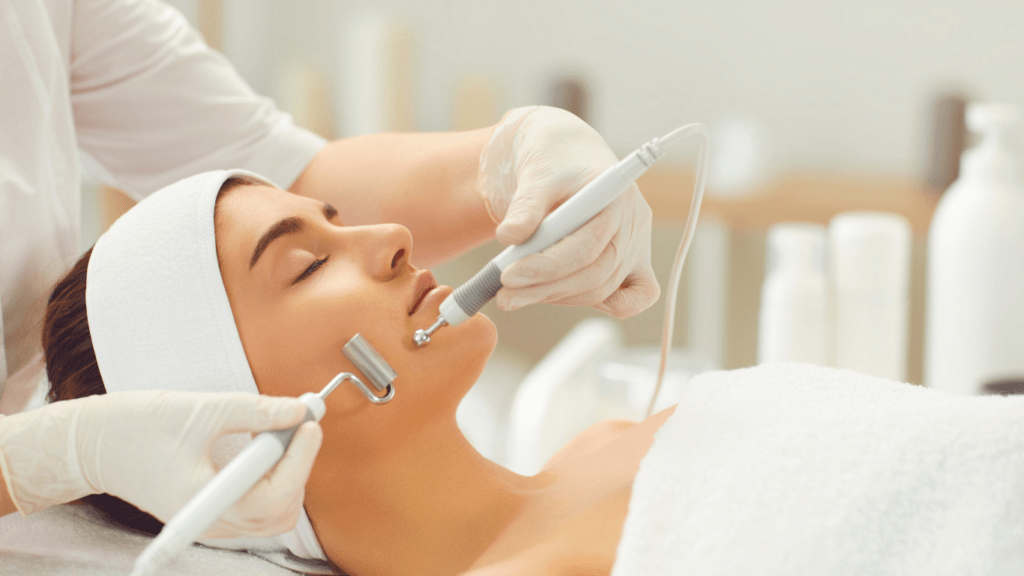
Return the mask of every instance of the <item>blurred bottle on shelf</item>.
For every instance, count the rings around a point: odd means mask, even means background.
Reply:
[[[341,32],[343,56],[339,75],[337,133],[346,137],[374,133],[398,131],[413,131],[417,128],[415,119],[413,70],[415,45],[413,30],[404,20],[384,10],[368,9],[345,23]]]
[[[819,224],[802,223],[785,223],[773,226],[768,232],[766,272],[761,301],[758,334],[758,363],[792,361],[827,366],[827,289],[824,269],[825,228]]]
[[[753,193],[771,180],[772,150],[770,134],[763,123],[743,116],[729,116],[712,123],[709,127],[714,150],[709,159],[709,164],[707,188],[710,195],[726,198],[738,198]]]
[[[1016,106],[1001,104],[970,104],[967,113],[967,124],[971,131],[981,135],[981,141],[963,154],[959,177],[944,194],[934,214],[929,232],[925,372],[925,385],[954,393],[973,394],[980,393],[988,382],[1024,377],[1024,177],[1020,160],[1021,114]]]
[[[906,370],[911,236],[910,223],[898,214],[879,212],[847,212],[834,217],[830,223],[828,265],[830,271],[831,365],[897,381],[906,381]]]
[[[590,124],[590,100],[589,89],[586,83],[582,78],[575,76],[568,76],[555,79],[549,88],[548,101],[549,105],[569,111],[586,122]]]
[[[945,93],[939,95],[932,105],[930,142],[926,180],[929,187],[936,192],[944,192],[959,176],[960,158],[967,143],[967,131],[965,121],[967,98],[959,93]]]

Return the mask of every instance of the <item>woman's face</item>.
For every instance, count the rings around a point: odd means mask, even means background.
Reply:
[[[385,405],[373,405],[349,382],[344,383],[328,398],[324,429],[348,435],[345,445],[355,454],[388,437],[397,442],[420,426],[444,417],[454,422],[454,412],[461,398],[479,375],[497,339],[494,325],[480,314],[461,325],[440,330],[426,348],[416,348],[412,341],[413,332],[436,321],[440,304],[452,288],[436,287],[430,272],[417,270],[409,264],[413,241],[407,229],[397,224],[345,227],[333,209],[321,202],[265,186],[245,185],[230,190],[218,200],[216,223],[217,251],[224,283],[247,358],[261,393],[282,396],[296,396],[323,388],[338,372],[356,372],[341,349],[356,333],[362,334],[397,372],[394,398]],[[372,445],[361,446],[360,434]]]

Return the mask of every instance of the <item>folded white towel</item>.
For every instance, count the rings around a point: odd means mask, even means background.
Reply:
[[[612,576],[677,574],[698,575],[964,575],[1024,575],[1024,397],[963,397],[843,371],[793,364],[780,364],[729,372],[708,373],[692,380],[674,414],[658,432],[636,478]]]

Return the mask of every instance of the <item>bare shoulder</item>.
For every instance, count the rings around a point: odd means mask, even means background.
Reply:
[[[609,493],[594,504],[574,516],[557,532],[558,552],[552,560],[547,573],[554,576],[606,576],[610,574],[615,560],[615,556],[627,513],[631,496],[631,485],[626,485]]]
[[[628,486],[613,492],[571,518],[565,523],[546,534],[540,542],[500,562],[465,572],[460,576],[609,576],[614,564],[615,554],[628,508],[631,491]]]
[[[638,423],[628,420],[617,419],[603,421],[593,425],[567,443],[545,464],[544,470],[567,460],[592,453],[609,443],[623,433],[635,427]]]
[[[674,405],[640,422],[625,420],[606,420],[593,425],[563,446],[543,467],[546,470],[571,460],[597,453],[614,442],[621,446],[618,454],[612,456],[620,458],[625,457],[633,460],[643,456],[649,447],[655,433],[675,411]]]
[[[595,565],[589,563],[583,558],[574,559],[569,557],[564,562],[556,554],[539,554],[535,556],[528,556],[524,554],[500,564],[476,569],[460,574],[459,576],[609,576],[611,568],[599,568]]]
[[[459,576],[595,576],[599,575],[606,576],[610,573],[610,568],[602,572],[589,571],[585,564],[575,562],[565,563],[566,551],[557,549],[554,545],[546,545],[532,548],[502,562],[464,572]]]

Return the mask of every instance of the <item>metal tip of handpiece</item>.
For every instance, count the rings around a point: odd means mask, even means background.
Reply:
[[[417,347],[421,347],[424,346],[430,342],[430,336],[444,325],[447,325],[447,321],[443,317],[439,316],[437,321],[426,330],[418,330],[414,333],[413,340]]]

